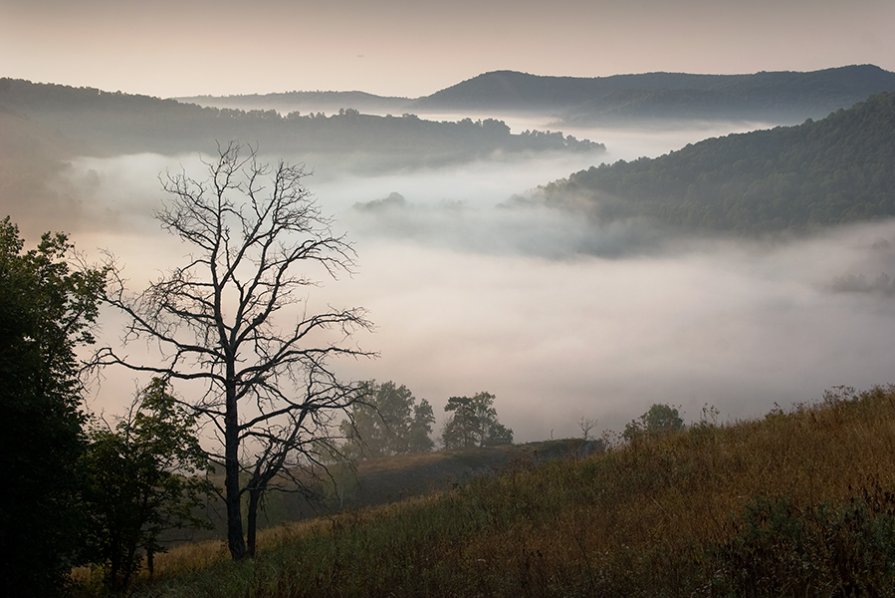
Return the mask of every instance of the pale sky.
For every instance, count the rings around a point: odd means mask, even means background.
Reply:
[[[170,97],[177,95],[255,93],[295,90],[362,90],[384,95],[422,96],[486,71],[508,69],[546,75],[599,76],[622,73],[660,71],[716,73],[746,73],[761,70],[809,70],[867,62],[895,71],[895,3],[891,0],[749,0],[559,0],[535,2],[526,0],[380,1],[234,0],[0,0],[0,76]]]

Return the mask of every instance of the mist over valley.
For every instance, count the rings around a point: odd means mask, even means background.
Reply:
[[[616,429],[656,401],[680,405],[687,417],[696,417],[707,403],[731,419],[761,415],[776,403],[810,400],[832,384],[863,386],[886,382],[895,304],[869,282],[895,274],[895,226],[887,220],[836,228],[764,230],[771,235],[731,235],[723,229],[690,225],[685,234],[645,214],[621,212],[616,218],[593,217],[557,199],[570,172],[577,181],[594,165],[624,158],[633,169],[647,157],[675,160],[675,148],[743,129],[742,121],[660,128],[603,129],[605,149],[507,152],[410,168],[375,170],[357,167],[366,152],[282,152],[259,143],[260,161],[300,162],[310,174],[304,181],[338,231],[345,231],[360,256],[356,274],[313,290],[306,299],[312,304],[364,304],[377,328],[360,342],[381,355],[375,360],[340,364],[340,371],[352,379],[398,380],[438,406],[453,393],[493,391],[504,419],[522,441],[573,435],[580,417],[596,418],[605,429]],[[67,228],[88,255],[103,247],[115,254],[135,289],[182,261],[183,253],[159,227],[152,215],[161,207],[160,173],[199,172],[205,148],[181,154],[141,153],[102,157],[74,157],[69,148],[54,175],[45,180],[47,195],[26,203],[14,201],[7,208],[23,225]],[[117,373],[90,402],[94,408],[114,413],[117,397],[135,384],[127,373]],[[114,340],[114,325],[103,331]],[[738,136],[714,141],[737,143]]]
[[[6,425],[0,437],[0,596],[778,596],[895,596],[895,142],[895,3],[883,0],[720,3],[701,0],[622,2],[286,2],[83,2],[0,0],[0,404]]]

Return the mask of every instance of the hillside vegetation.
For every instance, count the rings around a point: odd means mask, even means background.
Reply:
[[[558,206],[583,208],[602,221],[641,218],[680,229],[756,233],[807,228],[895,216],[895,93],[879,94],[847,110],[840,110],[819,121],[706,140],[657,158],[592,167],[543,188],[545,202]]]
[[[871,65],[855,65],[809,72],[764,72],[736,75],[711,75],[663,72],[619,75],[592,78],[540,76],[510,71],[498,71],[483,74],[414,101],[413,110],[511,110],[548,112],[566,121],[581,124],[611,124],[618,121],[655,120],[761,120],[784,123],[800,122],[809,117],[817,118],[839,108],[845,108],[873,94],[895,90],[895,74]]]
[[[515,135],[504,122],[496,120],[448,122],[427,121],[410,114],[398,117],[364,115],[355,110],[345,110],[333,115],[292,113],[284,116],[273,110],[247,111],[205,107],[147,96],[47,84],[5,78],[0,80],[0,112],[25,117],[37,127],[60,132],[81,155],[109,156],[124,153],[154,152],[167,154],[207,150],[214,147],[217,140],[237,139],[261,145],[266,152],[370,153],[399,159],[401,166],[452,160],[470,160],[497,152],[562,151],[602,151],[602,145],[555,133],[531,131]]]
[[[277,93],[259,94],[247,94],[220,96],[205,95],[175,98],[181,102],[213,107],[247,110],[259,109],[268,110],[272,109],[285,114],[293,111],[332,113],[347,109],[355,109],[361,112],[384,114],[401,114],[410,111],[412,99],[390,96],[381,96],[359,91],[290,91]]]
[[[138,591],[153,596],[470,596],[891,595],[895,590],[895,432],[895,388],[878,388],[859,394],[844,388],[827,394],[821,404],[773,411],[761,420],[722,425],[704,420],[679,433],[636,437],[631,444],[585,459],[519,467],[498,478],[480,478],[441,494],[267,531],[257,560],[232,565],[216,544],[186,546],[159,559],[156,579]]]

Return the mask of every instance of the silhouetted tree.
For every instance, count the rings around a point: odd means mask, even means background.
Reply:
[[[513,437],[512,430],[500,423],[497,418],[497,412],[493,405],[495,396],[486,392],[481,392],[471,397],[450,397],[445,407],[445,411],[452,414],[446,423],[443,432],[442,438],[444,446],[449,449],[455,448],[478,447],[512,443]]]
[[[177,403],[162,379],[156,378],[137,398],[127,415],[114,427],[96,425],[89,433],[89,445],[83,459],[85,482],[84,498],[89,519],[85,556],[91,562],[101,563],[105,569],[105,580],[109,590],[118,591],[127,589],[132,575],[139,569],[144,554],[151,575],[154,554],[164,550],[159,541],[160,533],[170,529],[208,525],[207,521],[196,515],[213,489],[207,478],[209,462],[196,437],[196,414]]]
[[[36,248],[26,252],[17,228],[7,216],[0,224],[0,406],[5,426],[0,438],[0,466],[5,482],[0,499],[0,596],[52,595],[61,592],[71,566],[80,536],[78,461],[83,449],[81,393],[75,349],[94,341],[90,331],[97,315],[97,304],[104,282],[103,270],[76,268],[69,264],[72,248],[64,234],[44,235]]]
[[[349,418],[341,423],[341,431],[346,440],[343,450],[348,458],[359,459],[430,451],[434,445],[430,437],[434,416],[432,408],[425,399],[418,402],[406,385],[397,386],[392,381],[378,384],[372,381],[366,384],[362,399],[354,403],[349,412]]]
[[[183,174],[167,177],[164,187],[173,199],[158,216],[165,228],[190,247],[191,257],[184,266],[174,269],[137,296],[128,295],[119,276],[106,301],[130,317],[126,340],[147,339],[161,346],[166,361],[162,366],[138,362],[108,346],[97,354],[96,364],[116,364],[167,378],[201,383],[205,392],[188,403],[209,424],[220,448],[209,450],[210,457],[224,466],[228,548],[235,561],[255,553],[258,508],[267,490],[293,488],[302,481],[292,474],[299,465],[321,463],[319,450],[331,436],[332,417],[354,403],[360,388],[340,382],[328,363],[328,357],[369,355],[346,342],[348,334],[369,326],[362,309],[286,310],[288,306],[300,303],[308,288],[316,284],[315,274],[334,277],[351,269],[355,252],[342,236],[335,236],[302,182],[303,169],[280,162],[276,167],[258,163],[254,151],[246,155],[232,142],[208,166],[208,178],[200,181]],[[247,507],[247,519],[243,525],[243,498]]]
[[[631,441],[643,435],[658,436],[679,431],[684,428],[684,424],[677,408],[664,404],[653,404],[649,409],[637,419],[627,424],[622,435],[625,440]]]

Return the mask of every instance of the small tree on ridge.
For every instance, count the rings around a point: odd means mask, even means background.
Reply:
[[[493,405],[495,395],[485,392],[481,392],[471,397],[450,397],[445,407],[445,411],[452,414],[445,424],[442,437],[444,446],[449,449],[457,448],[480,447],[513,443],[513,431],[498,421],[496,410]]]

